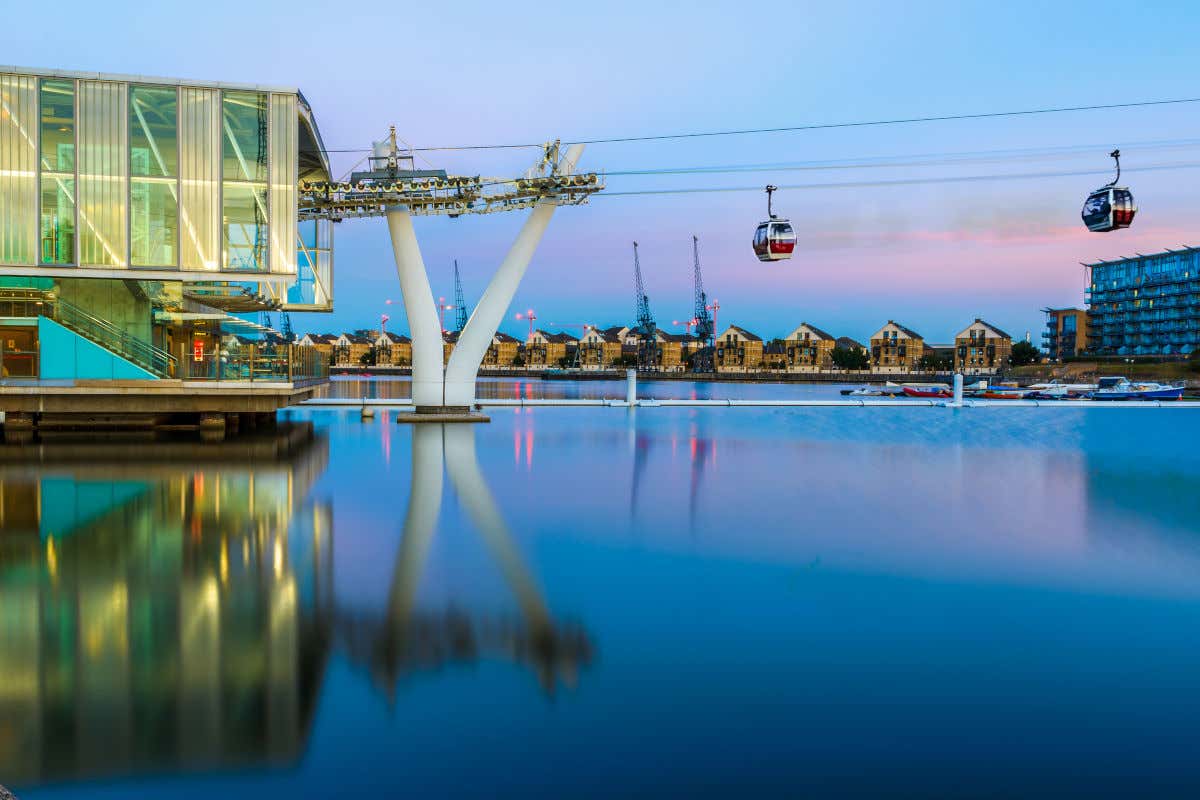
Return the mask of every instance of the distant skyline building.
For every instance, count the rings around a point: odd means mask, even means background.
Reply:
[[[1088,351],[1095,355],[1187,355],[1200,346],[1200,248],[1188,248],[1123,259],[1086,264],[1091,278],[1086,293],[1088,308]]]

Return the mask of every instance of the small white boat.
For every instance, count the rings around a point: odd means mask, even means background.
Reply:
[[[1084,393],[1094,391],[1098,388],[1097,384],[1089,383],[1066,383],[1055,379],[1046,383],[1032,384],[1028,387],[1026,387],[1042,393],[1049,392],[1056,392],[1060,390],[1064,390],[1069,393]]]

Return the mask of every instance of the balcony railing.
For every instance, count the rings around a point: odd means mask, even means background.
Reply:
[[[176,360],[170,353],[156,347],[118,327],[111,322],[96,316],[61,298],[56,298],[52,303],[41,306],[50,318],[81,336],[160,377],[169,377],[175,372]]]
[[[181,360],[178,377],[184,380],[215,381],[277,382],[301,383],[326,379],[329,375],[328,357],[316,348],[289,344],[262,343],[221,348],[215,352],[205,351]]]

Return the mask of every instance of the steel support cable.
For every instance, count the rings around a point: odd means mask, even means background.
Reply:
[[[1046,108],[991,112],[829,123],[816,123],[803,125],[691,132],[668,134],[628,136],[570,140],[563,140],[562,144],[599,144],[624,143],[796,132],[951,121],[961,121],[1043,115],[1061,113],[1138,108],[1199,103],[1200,98],[1176,98],[1120,103],[1050,107]],[[496,149],[543,148],[545,143],[509,143],[501,144],[413,147],[412,152],[461,151]],[[302,152],[349,153],[366,152],[372,148],[306,150]]]
[[[855,181],[827,183],[779,185],[778,190],[810,190],[946,184],[1070,177],[1078,177],[1109,174],[1109,170],[1076,170],[1070,171],[1017,173],[1000,173],[987,175],[955,176],[868,181]],[[598,193],[595,197],[614,197],[644,195],[654,195],[762,191],[762,185],[753,186],[701,187],[670,189],[655,189],[620,191],[606,191]],[[1200,162],[1181,162],[1177,163],[1149,165],[1135,168],[1125,168],[1125,172],[1147,172],[1180,169],[1190,169],[1200,167]]]

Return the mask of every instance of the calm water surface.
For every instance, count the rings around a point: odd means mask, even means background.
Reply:
[[[835,399],[840,397],[840,390],[861,386],[865,384],[696,382],[639,378],[637,396],[647,399]],[[624,399],[626,394],[625,380],[549,380],[515,377],[511,378],[481,378],[477,383],[477,399]],[[318,390],[318,396],[336,398],[411,399],[411,383],[409,377],[379,376],[367,379],[350,376],[335,376],[328,386]]]
[[[125,453],[56,447],[0,455],[0,780],[24,798],[439,796],[887,795],[930,796],[1194,796],[1200,784],[1200,498],[1200,413],[1184,409],[534,409],[494,410],[491,425],[403,427],[385,412],[369,423],[346,411],[289,412],[288,421],[314,427],[311,444],[286,444],[287,427],[247,443]]]

